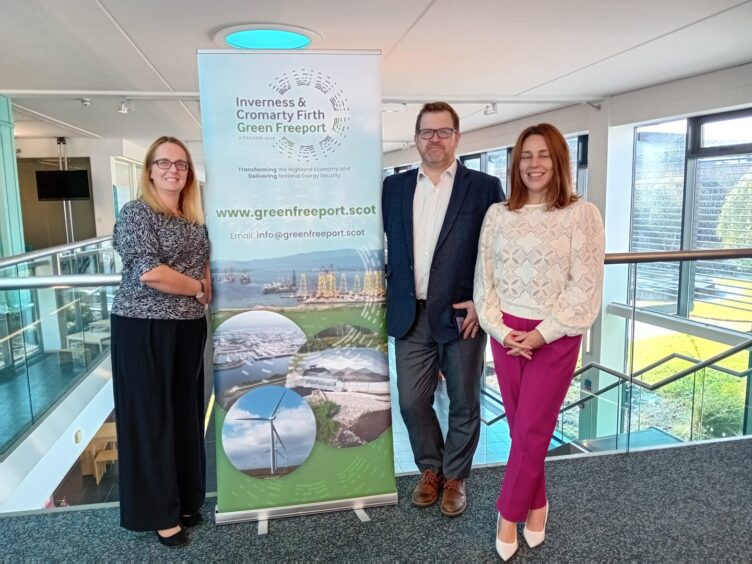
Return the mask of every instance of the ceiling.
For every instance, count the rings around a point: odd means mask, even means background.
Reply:
[[[201,140],[196,50],[220,48],[211,38],[218,29],[244,23],[262,22],[303,27],[317,32],[310,49],[381,49],[382,89],[385,102],[407,102],[386,105],[383,115],[384,150],[398,150],[411,140],[414,117],[423,101],[449,99],[459,111],[465,132],[532,114],[752,61],[752,0],[544,0],[521,2],[514,0],[385,0],[366,2],[359,0],[158,0],[4,0],[2,8],[4,23],[0,41],[0,92],[12,96],[17,138],[59,137],[125,138],[145,146],[162,133],[197,142]],[[115,111],[124,95],[134,99],[134,111],[125,115]],[[499,100],[496,115],[484,115],[485,106]]]

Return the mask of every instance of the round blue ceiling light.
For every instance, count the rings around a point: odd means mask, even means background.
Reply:
[[[309,45],[312,41],[306,35],[291,31],[271,29],[244,29],[228,34],[225,38],[225,43],[231,47],[241,49],[303,49]]]

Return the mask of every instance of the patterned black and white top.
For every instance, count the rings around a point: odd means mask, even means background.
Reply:
[[[180,217],[159,214],[141,199],[125,203],[113,230],[113,246],[123,260],[122,281],[114,300],[111,313],[124,317],[150,319],[196,319],[205,316],[205,308],[195,297],[170,294],[152,288],[140,282],[140,276],[162,264],[198,280],[204,278],[204,268],[209,256],[209,243],[205,226],[195,225]]]

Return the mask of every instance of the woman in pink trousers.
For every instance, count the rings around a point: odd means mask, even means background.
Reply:
[[[513,152],[510,196],[506,202],[493,205],[488,211],[482,228],[475,276],[474,299],[481,327],[491,336],[492,351],[511,436],[511,450],[497,504],[496,550],[504,561],[508,560],[518,550],[517,523],[524,522],[523,536],[531,548],[543,543],[549,511],[545,479],[544,462],[559,413],[575,369],[582,336],[591,326],[599,314],[602,291],[604,248],[604,229],[598,209],[572,193],[568,146],[561,133],[549,123],[527,128],[519,137]]]

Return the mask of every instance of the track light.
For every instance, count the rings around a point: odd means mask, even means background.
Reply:
[[[120,104],[118,110],[117,108],[117,112],[123,114],[127,114],[131,112],[132,108],[129,103],[127,99],[123,99]]]
[[[407,103],[382,103],[382,112],[387,113],[402,113],[407,111]]]
[[[483,113],[483,114],[487,116],[496,115],[498,110],[497,103],[491,103],[484,108]]]

